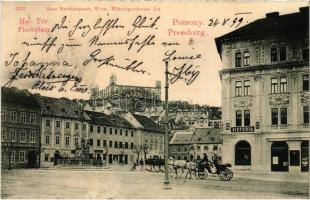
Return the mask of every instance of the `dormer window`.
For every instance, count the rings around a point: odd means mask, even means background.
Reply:
[[[245,51],[247,52],[244,52],[243,57],[243,65],[245,66],[249,66],[250,64],[250,55],[249,51]]]
[[[235,67],[241,67],[241,53],[239,52],[238,51],[235,55]]]

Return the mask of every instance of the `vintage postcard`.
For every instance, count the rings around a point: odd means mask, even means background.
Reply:
[[[309,1],[262,1],[249,3],[242,1],[84,1],[12,2],[1,2],[1,198],[7,199],[163,199],[244,199],[284,198],[305,199],[309,197]]]

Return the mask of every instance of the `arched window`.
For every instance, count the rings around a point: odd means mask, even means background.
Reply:
[[[235,55],[235,67],[241,67],[241,53],[239,52],[238,51]]]
[[[249,51],[245,51],[247,52],[244,52],[243,57],[243,65],[245,66],[249,66],[250,64],[250,55]]]
[[[235,149],[235,165],[251,165],[251,148],[250,144],[246,141],[240,141],[236,144]]]
[[[273,142],[271,146],[271,171],[288,171],[289,164],[288,161],[288,146],[286,142],[284,141],[275,141],[277,142]]]

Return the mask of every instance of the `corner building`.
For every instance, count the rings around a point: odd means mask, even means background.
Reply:
[[[280,172],[294,174],[305,174],[309,169],[309,64],[309,7],[303,7],[296,13],[281,15],[277,12],[266,14],[265,18],[257,20],[247,25],[216,39],[217,49],[222,61],[223,69],[219,72],[222,84],[222,134],[223,138],[222,161],[232,163],[234,169],[245,169],[267,173]]]

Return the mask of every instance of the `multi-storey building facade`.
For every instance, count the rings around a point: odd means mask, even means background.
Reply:
[[[190,156],[189,155],[189,151],[191,139],[193,135],[193,131],[176,131],[173,136],[169,144],[169,155],[173,158],[179,160],[189,160]]]
[[[199,160],[203,158],[205,153],[211,161],[216,154],[217,158],[221,158],[221,154],[222,142],[220,131],[219,129],[209,128],[196,128],[192,131],[176,131],[173,136],[169,144],[169,148],[170,156],[176,159],[181,160]]]
[[[137,156],[134,150],[137,140],[137,136],[135,128],[128,122],[120,116],[112,115],[107,115],[103,113],[84,110],[85,114],[90,118],[89,125],[89,143],[88,141],[90,157],[98,160],[102,160],[107,162],[110,164],[117,164],[115,163],[126,164],[131,163],[135,161]]]
[[[83,115],[82,111],[78,102],[63,98],[58,99],[54,98],[37,95],[35,95],[36,100],[40,106],[42,113],[41,138],[41,167],[49,167],[54,165],[55,159],[57,157],[67,157],[71,158],[76,157],[80,157],[77,154],[81,148],[83,143],[87,142],[88,136],[88,120],[87,116]]]
[[[19,90],[16,88],[2,88],[1,95],[1,159],[1,164],[2,168],[36,167],[40,167],[40,134],[41,114],[39,105],[36,102],[33,96],[27,90]]]
[[[203,158],[205,153],[207,155],[210,160],[216,156],[219,160],[221,157],[222,140],[221,136],[220,131],[219,129],[209,128],[196,128],[193,133],[193,135],[190,142],[189,151],[189,156],[190,160],[197,159],[199,160]]]
[[[146,159],[150,157],[154,157],[163,158],[164,154],[164,129],[149,118],[145,116],[134,114],[133,114],[129,112],[123,114],[123,116],[134,128],[135,126],[137,137],[137,145],[140,147],[141,151],[142,159]]]
[[[247,169],[265,172],[284,171],[296,174],[309,170],[309,61],[309,8],[300,8],[300,12],[279,16],[279,13],[268,13],[265,18],[257,20],[247,25],[216,39],[217,48],[223,63],[223,68],[220,72],[222,84],[222,111],[223,143],[222,153],[224,162],[231,162],[236,169]]]

